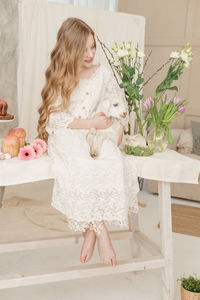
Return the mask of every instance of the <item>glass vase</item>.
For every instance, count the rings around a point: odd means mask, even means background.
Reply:
[[[151,147],[153,148],[154,152],[164,152],[166,150],[168,143],[167,139],[166,138],[164,133],[161,128],[156,128],[154,134],[153,140],[151,142]]]

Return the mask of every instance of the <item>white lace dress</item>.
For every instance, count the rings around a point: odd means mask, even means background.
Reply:
[[[104,140],[101,150],[100,155],[95,159],[90,156],[90,149],[85,137],[89,129],[71,129],[66,127],[76,118],[87,119],[92,112],[96,111],[98,104],[106,98],[112,101],[118,97],[118,101],[123,101],[126,111],[127,105],[121,90],[118,86],[112,73],[106,66],[100,65],[89,79],[81,79],[78,85],[71,95],[69,108],[63,112],[51,113],[46,129],[49,134],[48,143],[48,154],[54,160],[55,174],[55,181],[54,185],[51,205],[64,214],[67,218],[69,228],[75,231],[84,231],[88,228],[93,229],[97,232],[101,229],[96,226],[95,221],[103,221],[108,225],[113,225],[124,227],[128,227],[128,213],[133,212],[138,212],[137,194],[139,190],[135,165],[126,160],[126,155],[120,150],[118,146],[108,139]],[[128,118],[123,118],[119,121],[127,127]],[[56,102],[57,105],[60,101],[60,95]]]

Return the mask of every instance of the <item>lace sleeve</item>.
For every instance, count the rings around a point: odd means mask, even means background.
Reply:
[[[51,134],[57,130],[61,128],[67,128],[67,127],[75,118],[70,112],[69,110],[64,110],[66,111],[58,112],[53,112],[49,115],[49,119],[48,123],[46,127],[46,132],[47,130],[48,134]],[[58,97],[54,105],[56,105],[60,104],[61,100],[61,95],[59,91]]]
[[[128,122],[129,118],[128,111],[128,105],[123,91],[119,86],[113,74],[109,71],[105,85],[105,89],[103,97],[103,101],[107,100],[113,104],[111,105],[119,105],[120,109],[120,111],[122,111],[126,113],[126,116],[124,117],[119,116],[118,118],[121,124],[125,126],[126,130],[128,129]]]

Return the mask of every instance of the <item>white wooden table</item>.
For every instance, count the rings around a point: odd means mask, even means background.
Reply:
[[[157,180],[159,188],[160,224],[161,244],[160,247],[152,241],[139,230],[138,218],[138,214],[132,214],[129,219],[129,229],[110,232],[112,240],[130,239],[130,243],[132,252],[132,258],[127,260],[119,261],[115,268],[101,263],[88,265],[73,266],[64,268],[60,270],[44,271],[37,273],[25,274],[19,273],[0,276],[0,289],[30,285],[89,277],[143,270],[160,268],[162,276],[163,300],[174,300],[173,250],[172,239],[171,205],[170,182],[198,183],[200,168],[200,164],[196,161],[179,154],[172,150],[168,150],[164,153],[157,153],[150,157],[138,157],[126,155],[126,159],[130,160],[130,163],[136,163],[139,177],[150,179]],[[15,158],[8,160],[0,161],[0,201],[2,201],[5,186],[49,179],[54,177],[51,160],[46,154],[41,158],[25,162]],[[77,233],[61,238],[57,238],[41,240],[7,243],[0,243],[0,253],[52,247],[64,246],[82,241],[82,234]],[[149,254],[146,258],[135,257],[135,249],[133,249],[135,242],[141,247],[147,250]]]

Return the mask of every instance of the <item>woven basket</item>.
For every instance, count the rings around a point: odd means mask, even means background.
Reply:
[[[200,300],[200,293],[196,293],[188,291],[181,286],[181,300]]]

